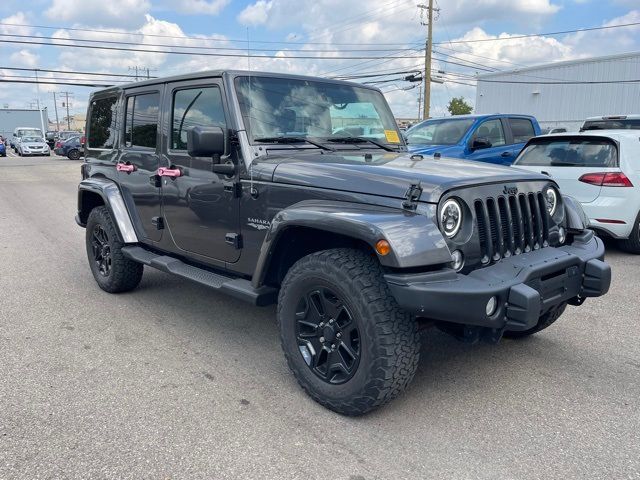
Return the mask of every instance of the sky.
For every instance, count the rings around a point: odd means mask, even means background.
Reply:
[[[11,68],[41,69],[135,75],[135,68],[154,77],[221,68],[246,69],[325,76],[360,75],[372,72],[418,72],[423,66],[426,26],[415,0],[379,0],[372,2],[338,0],[36,0],[24,1],[5,0],[0,6],[0,79],[11,80],[35,76],[33,71],[7,70]],[[474,75],[491,70],[509,70],[523,66],[612,54],[640,51],[640,25],[583,32],[509,39],[516,36],[640,22],[640,0],[437,0],[434,27],[434,70],[444,72],[445,84],[432,83],[432,116],[448,115],[446,107],[452,97],[462,96],[473,105],[475,98]],[[39,98],[54,119],[53,92],[72,92],[71,112],[83,115],[91,88],[70,85],[29,85],[3,82],[0,91],[0,107],[27,108]],[[420,85],[401,80],[405,74],[385,76],[379,84],[397,117],[417,117]],[[103,77],[46,72],[37,73],[40,79],[103,83],[133,80],[125,77]],[[70,44],[148,50],[144,52],[74,48]],[[167,51],[189,51],[191,55],[175,55]],[[343,57],[373,57],[377,59],[347,59]],[[14,42],[40,42],[48,45]]]

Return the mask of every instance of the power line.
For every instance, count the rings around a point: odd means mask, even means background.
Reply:
[[[593,84],[615,84],[636,83],[640,83],[640,79],[624,80],[598,81],[542,81],[544,82],[536,81],[527,81],[505,80],[492,80],[477,78],[476,81],[479,82],[490,83],[513,84],[520,84],[543,85],[561,85],[565,84],[570,85]]]
[[[136,75],[126,74],[116,74],[108,73],[90,72],[78,71],[58,70],[54,70],[35,68],[29,68],[7,67],[0,67],[0,70],[22,71],[35,72],[33,71],[52,73],[76,74],[81,75],[119,77],[134,78]]]
[[[505,37],[500,37],[483,39],[469,40],[459,40],[434,43],[434,45],[459,44],[488,42],[493,41],[501,41],[535,37],[550,36],[593,31],[634,26],[640,25],[640,22],[634,22],[632,23],[620,24],[614,25],[582,28],[570,30],[559,31],[536,34],[528,34]]]
[[[268,55],[261,55],[218,53],[204,52],[200,53],[170,50],[153,50],[137,48],[131,48],[111,47],[95,45],[84,45],[57,43],[50,43],[37,41],[17,40],[0,40],[0,43],[40,45],[59,47],[82,48],[116,51],[135,52],[162,54],[185,55],[194,55],[216,57],[254,58],[273,59],[304,59],[327,60],[378,60],[382,57],[360,56],[343,56],[339,57],[333,56],[329,57],[300,55],[294,56]],[[414,56],[412,57],[406,56],[404,57],[385,57],[388,58],[423,58],[420,56]]]
[[[0,83],[17,83],[39,85],[37,84],[60,85],[65,85],[87,87],[98,88],[109,87],[114,86],[111,84],[82,83],[73,82],[51,81],[44,81],[40,80],[38,81],[16,80],[18,79],[10,80],[0,79]]]
[[[73,38],[67,37],[34,35],[14,34],[0,34],[0,37],[25,38],[56,41],[60,40],[96,44],[123,45],[133,46],[142,45],[149,47],[165,47],[172,48],[176,47],[193,50],[216,51],[239,51],[246,52],[246,47],[242,48],[232,47],[217,47],[181,45],[175,45],[163,43],[143,43],[128,41],[104,40]],[[386,52],[399,50],[402,51],[410,51],[415,49],[407,48],[401,49],[337,49],[329,50],[307,49],[287,49],[286,52],[303,52],[326,53],[355,52]],[[250,51],[271,52],[280,52],[283,48],[251,48]]]

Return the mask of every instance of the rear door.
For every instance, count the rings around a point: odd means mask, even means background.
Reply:
[[[124,101],[125,111],[124,132],[117,164],[119,182],[125,200],[129,205],[136,228],[147,241],[159,242],[162,235],[162,225],[159,221],[161,200],[160,189],[155,180],[159,159],[159,110],[163,85],[148,87],[127,91]]]
[[[473,150],[465,159],[491,163],[509,165],[513,162],[514,157],[513,152],[513,147],[508,142],[504,127],[500,118],[492,118],[484,121],[477,126],[471,137],[470,144],[476,139],[481,139],[486,140],[492,145],[487,148]]]
[[[557,182],[564,194],[572,196],[582,203],[588,203],[597,199],[601,192],[602,186],[579,180],[585,175],[608,172],[620,172],[618,144],[610,138],[597,136],[559,136],[557,137],[538,137],[529,142],[515,162],[514,167],[521,168],[545,174]]]
[[[528,141],[532,138],[536,136],[535,130],[532,122],[529,118],[521,117],[510,117],[506,119],[509,125],[510,134],[511,138],[513,155],[514,160]]]

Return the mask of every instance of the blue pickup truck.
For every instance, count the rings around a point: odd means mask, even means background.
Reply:
[[[450,157],[506,165],[510,165],[529,139],[542,133],[536,118],[531,116],[511,114],[492,114],[490,115],[465,115],[441,118],[434,118],[426,120],[412,127],[404,134],[410,152],[431,155],[438,154],[443,157]]]

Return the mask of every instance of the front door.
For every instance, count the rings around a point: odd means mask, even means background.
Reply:
[[[158,134],[159,110],[161,99],[161,91],[155,86],[149,89],[128,91],[125,100],[125,118],[120,153],[117,164],[118,178],[124,198],[127,203],[138,234],[145,239],[155,242],[160,241],[162,234],[162,226],[159,222],[161,200],[160,189],[154,180],[158,168],[159,156]]]
[[[513,162],[514,158],[513,153],[513,145],[508,144],[503,125],[500,119],[489,119],[481,123],[476,129],[472,137],[471,144],[476,138],[485,140],[489,142],[491,146],[487,148],[477,149],[469,154],[465,159],[491,163],[509,165]]]
[[[175,171],[177,176],[161,176],[163,200],[163,215],[174,243],[178,250],[192,253],[215,260],[232,263],[240,258],[239,217],[239,200],[233,187],[233,178],[212,172],[213,159],[209,158],[191,157],[187,152],[187,129],[197,126],[221,126],[226,132],[225,103],[221,80],[208,79],[204,81],[181,82],[167,85],[164,110],[169,117],[164,121],[165,141],[163,146],[162,165]]]

